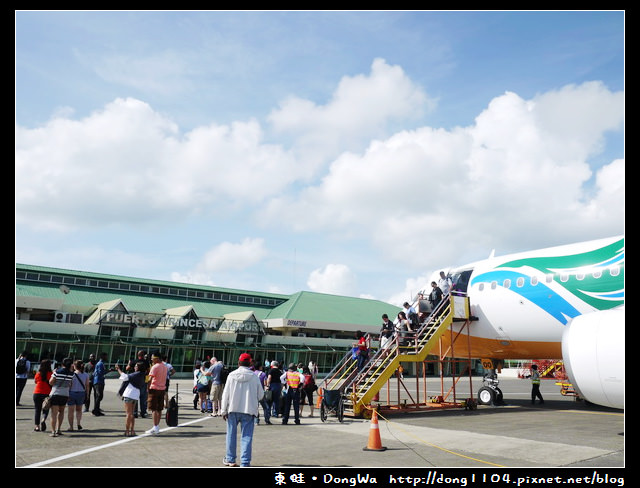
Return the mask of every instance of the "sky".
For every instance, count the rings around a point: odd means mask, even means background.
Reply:
[[[15,246],[17,263],[284,294],[307,291],[371,298],[399,304],[426,288],[433,273],[488,257],[624,234],[624,11],[15,11]]]

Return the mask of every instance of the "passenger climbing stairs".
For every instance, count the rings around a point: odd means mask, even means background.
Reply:
[[[437,346],[440,338],[453,322],[454,316],[454,298],[464,300],[466,314],[468,319],[468,298],[447,296],[423,323],[419,324],[418,330],[411,333],[404,341],[396,334],[388,347],[378,349],[361,371],[357,371],[357,363],[352,357],[351,351],[342,359],[326,377],[321,385],[324,390],[340,390],[343,398],[345,415],[360,416],[365,408],[369,405],[381,388],[394,374],[401,363],[414,362],[423,362],[431,351]]]

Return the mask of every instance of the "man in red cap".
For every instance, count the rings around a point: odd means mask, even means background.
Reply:
[[[264,395],[264,389],[257,375],[250,369],[251,361],[251,355],[244,353],[239,356],[239,367],[229,374],[222,396],[220,414],[227,423],[226,446],[226,453],[222,463],[227,466],[237,466],[236,459],[237,432],[239,423],[241,428],[241,443],[240,466],[250,466],[254,425],[258,412],[259,403]]]

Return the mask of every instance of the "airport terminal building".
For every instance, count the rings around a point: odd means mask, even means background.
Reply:
[[[34,369],[44,357],[59,361],[66,357],[87,360],[90,354],[108,353],[108,366],[125,363],[140,350],[159,350],[181,375],[191,375],[195,361],[213,356],[234,367],[240,353],[248,352],[261,362],[275,360],[281,363],[316,361],[321,373],[326,373],[350,350],[357,330],[370,333],[377,339],[383,312],[393,319],[401,308],[381,301],[302,291],[291,295],[259,292],[136,278],[21,264],[16,264],[16,352],[26,351]]]

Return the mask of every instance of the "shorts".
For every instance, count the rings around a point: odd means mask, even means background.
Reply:
[[[67,396],[54,395],[50,397],[50,405],[53,406],[66,406],[69,397]]]
[[[197,386],[197,392],[200,393],[204,393],[209,394],[211,386],[210,384],[206,384],[199,383]]]
[[[67,406],[71,406],[84,405],[85,399],[85,392],[83,391],[72,391],[71,390],[69,398],[68,396]]]
[[[127,397],[123,397],[124,404],[125,403],[135,403],[139,400],[136,399],[134,399]]]
[[[222,397],[223,386],[222,384],[218,384],[216,385],[212,385],[211,388],[211,400],[214,401],[220,401]]]
[[[148,410],[160,412],[164,409],[164,404],[165,390],[161,390],[149,389],[148,394]]]

